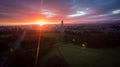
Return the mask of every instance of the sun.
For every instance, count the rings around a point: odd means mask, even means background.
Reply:
[[[45,25],[47,23],[43,22],[37,22],[36,24],[40,25],[41,26]]]
[[[42,26],[48,23],[48,21],[44,19],[39,19],[41,20],[38,20],[34,23],[37,24],[41,26]]]

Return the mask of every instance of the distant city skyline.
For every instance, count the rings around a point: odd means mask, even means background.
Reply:
[[[30,23],[43,22],[53,24],[60,24],[60,22],[62,19],[66,22],[65,23],[75,24],[92,23],[97,23],[106,22],[119,21],[120,19],[120,0],[0,0],[0,24],[14,23],[17,24],[25,24]]]

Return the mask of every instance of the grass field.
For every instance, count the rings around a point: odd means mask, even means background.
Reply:
[[[47,63],[47,62],[50,58],[54,56],[58,56],[60,57],[68,63],[70,67],[120,67],[120,47],[106,48],[89,48],[81,47],[78,45],[77,47],[77,45],[60,43],[60,36],[59,34],[55,34],[51,33],[52,34],[46,34],[42,35],[45,36],[56,39],[55,42],[58,43],[54,49],[55,50],[53,50],[47,54],[47,55],[40,59],[39,64],[39,66],[37,67],[45,67]]]
[[[61,57],[68,63],[70,67],[120,67],[120,52],[119,54],[120,50],[120,47],[110,48],[87,48],[76,46],[77,45],[68,44],[64,45],[66,44],[60,44],[62,45],[58,44],[56,48],[43,58],[40,60],[40,67],[41,65],[43,66],[45,65],[49,58],[53,56],[54,55],[60,56]]]

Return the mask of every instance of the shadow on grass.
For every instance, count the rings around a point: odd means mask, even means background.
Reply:
[[[68,63],[62,58],[58,56],[54,55],[55,56],[50,57],[47,62],[46,65],[46,67],[69,67]]]

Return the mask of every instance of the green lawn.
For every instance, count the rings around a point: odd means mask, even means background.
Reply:
[[[67,61],[70,66],[71,67],[120,67],[120,49],[119,47],[117,48],[118,47],[114,48],[97,48],[99,49],[95,48],[85,48],[73,45],[67,44],[69,45],[65,45],[61,44],[63,45],[58,45],[58,47],[57,47],[47,55],[43,58],[42,59],[41,61],[40,59],[40,65],[41,63],[43,67],[47,61],[51,56],[56,55],[60,56],[61,57]],[[58,50],[57,48],[59,48],[59,51]],[[60,51],[60,54],[59,52]]]
[[[56,47],[54,50],[53,50],[45,56],[39,60],[39,64],[38,67],[45,67],[48,60],[50,58],[55,55],[60,56],[59,52],[58,51]]]

